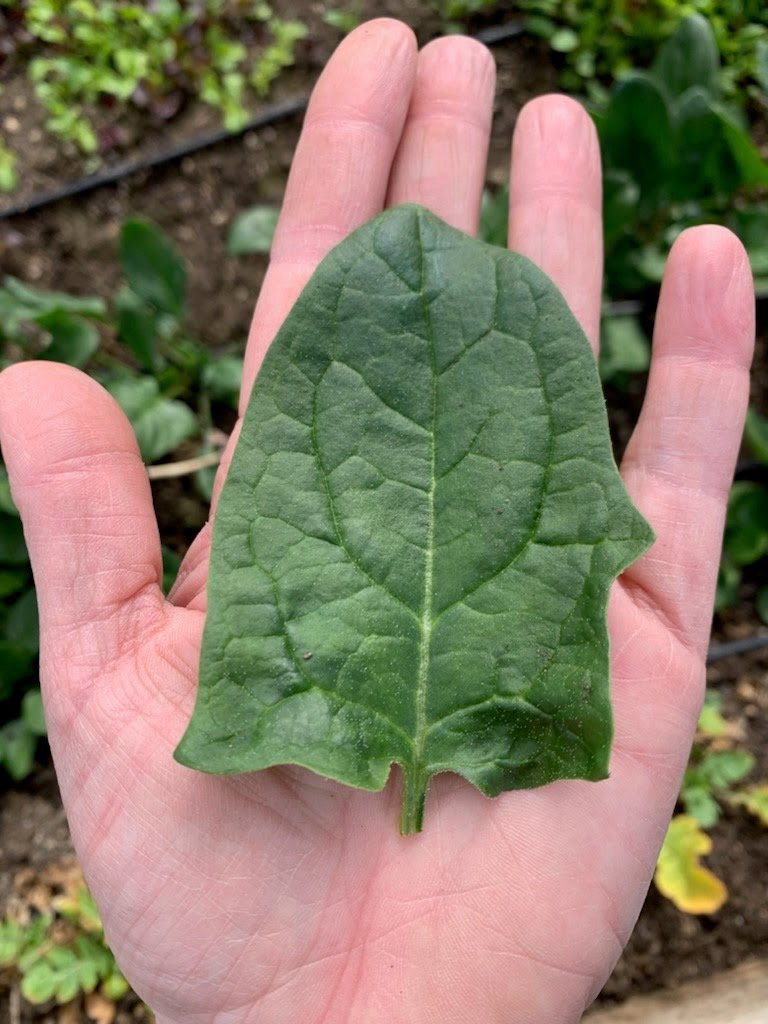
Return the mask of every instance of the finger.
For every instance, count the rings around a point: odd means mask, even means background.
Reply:
[[[489,50],[481,44],[465,37],[454,36],[430,42],[419,54],[414,88],[407,119],[391,176],[388,205],[410,202],[420,203],[457,228],[470,234],[477,233],[491,127],[495,81],[495,65]]]
[[[550,276],[562,292],[589,339],[594,351],[598,352],[603,263],[601,196],[601,167],[599,145],[593,123],[580,104],[564,96],[550,95],[530,101],[521,111],[514,131],[510,179],[509,246],[529,258]]]
[[[726,503],[741,439],[749,389],[748,377],[755,334],[753,283],[748,259],[738,239],[724,228],[709,226],[687,230],[674,244],[664,277],[654,333],[652,366],[642,413],[622,463],[622,474],[632,498],[657,532],[657,540],[649,552],[623,575],[622,584],[642,604],[652,607],[686,645],[702,653],[706,646],[711,620],[714,587],[721,546]]]
[[[139,649],[153,623],[158,623],[163,615],[160,544],[148,480],[131,426],[113,399],[93,380],[68,366],[46,362],[16,364],[0,374],[0,440],[15,500],[21,513],[37,589],[43,641],[42,657],[62,678],[90,680],[98,670]]]
[[[290,173],[278,227],[273,242],[270,265],[257,304],[247,349],[240,408],[245,407],[256,372],[274,335],[322,257],[346,235],[382,210],[392,163],[399,141],[411,96],[416,65],[416,44],[413,32],[402,23],[389,19],[378,19],[361,25],[340,44],[314,89]]]

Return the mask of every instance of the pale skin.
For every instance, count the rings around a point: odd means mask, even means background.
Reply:
[[[488,800],[457,776],[439,776],[430,787],[424,833],[406,838],[397,834],[401,779],[395,770],[383,794],[356,792],[292,767],[225,779],[180,767],[171,756],[192,711],[204,610],[210,530],[205,528],[191,549],[169,601],[160,593],[160,545],[147,478],[129,425],[111,398],[84,374],[56,364],[19,364],[0,375],[0,439],[28,540],[41,606],[43,688],[52,749],[76,848],[104,918],[108,938],[128,979],[166,1024],[575,1024],[600,989],[634,926],[673,807],[703,693],[706,650],[726,500],[747,401],[754,304],[748,262],[738,240],[723,228],[699,227],[683,234],[670,256],[660,297],[647,398],[621,470],[630,494],[657,532],[656,544],[614,585],[609,608],[616,735],[609,779],[600,783],[564,782]],[[393,20],[364,24],[341,44],[316,88],[293,164],[269,270],[258,300],[248,349],[243,402],[271,339],[320,258],[349,232],[390,204],[419,201],[462,230],[476,233],[492,105],[494,70],[490,53],[469,39],[452,37],[418,50],[410,30]],[[529,256],[554,278],[597,348],[602,265],[599,152],[592,124],[576,102],[550,95],[530,103],[519,116],[512,146],[510,247]]]

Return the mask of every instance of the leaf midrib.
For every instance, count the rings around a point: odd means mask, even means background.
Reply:
[[[426,264],[424,243],[421,228],[421,220],[417,217],[421,276],[419,292],[431,362],[431,411],[429,488],[427,494],[427,527],[424,564],[424,583],[421,614],[419,618],[419,659],[415,699],[415,720],[413,754],[410,779],[406,779],[406,792],[410,792],[412,799],[404,801],[404,831],[420,829],[426,792],[425,763],[425,751],[428,728],[427,717],[427,698],[433,626],[433,582],[436,470],[437,386],[438,379],[435,346],[430,307],[426,294]]]

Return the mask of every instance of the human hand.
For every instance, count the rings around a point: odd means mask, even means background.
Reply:
[[[43,362],[18,365],[0,375],[0,438],[31,553],[41,611],[41,671],[52,749],[75,844],[121,967],[163,1024],[463,1024],[574,1024],[602,985],[633,927],[675,799],[703,692],[703,671],[726,498],[741,434],[754,329],[751,278],[742,246],[725,229],[701,227],[684,233],[671,253],[660,300],[647,398],[622,468],[628,490],[657,533],[655,546],[616,582],[609,607],[616,736],[609,779],[600,783],[562,782],[489,800],[454,775],[432,781],[426,832],[406,839],[397,835],[398,781],[378,795],[347,789],[292,767],[226,779],[189,772],[171,757],[193,708],[211,531],[204,529],[187,556],[169,602],[162,597],[159,539],[146,476],[130,426],[107,393],[77,370]],[[246,363],[243,404],[270,341],[320,258],[339,240],[386,205],[415,200],[466,232],[476,232],[493,96],[493,66],[487,50],[458,36],[432,43],[418,55],[410,30],[390,20],[365,24],[342,43],[316,88],[292,169],[269,269],[256,309]],[[557,282],[596,348],[598,339],[602,266],[599,153],[592,125],[577,103],[549,96],[527,106],[518,120],[513,146],[510,245],[538,263]]]

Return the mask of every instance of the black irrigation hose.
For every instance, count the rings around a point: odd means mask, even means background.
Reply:
[[[248,132],[260,129],[304,111],[308,103],[309,95],[303,95],[273,105],[255,115],[239,131],[233,132],[222,129],[190,140],[180,145],[153,155],[133,161],[127,161],[100,172],[85,176],[50,192],[39,195],[0,211],[0,220],[28,213],[53,203],[85,193],[105,185],[114,184],[131,175],[156,168],[182,159],[196,152],[239,137]],[[474,38],[488,46],[494,46],[522,34],[525,30],[525,22],[519,19],[479,31]]]
[[[522,34],[526,31],[526,22],[522,19],[516,19],[503,24],[489,27],[479,31],[473,36],[473,38],[489,47],[505,42]]]
[[[104,185],[113,184],[131,175],[177,161],[202,149],[236,138],[249,131],[262,128],[278,121],[286,119],[305,110],[308,100],[308,96],[300,96],[276,104],[254,116],[237,133],[222,129],[204,136],[200,136],[174,147],[151,156],[132,161],[127,161],[95,174],[88,175],[48,193],[36,196],[0,212],[0,220],[27,213],[58,201],[88,192]]]
[[[761,635],[719,644],[712,644],[709,649],[706,662],[709,664],[730,656],[743,654],[762,649],[768,646],[768,635]]]

